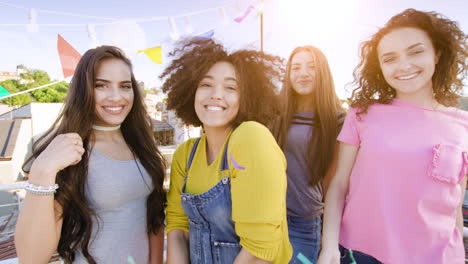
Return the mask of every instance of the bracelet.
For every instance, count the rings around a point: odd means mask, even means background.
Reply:
[[[32,184],[28,182],[25,182],[25,190],[29,193],[37,195],[53,195],[59,187],[59,185],[57,184],[52,185],[54,186],[41,186]]]

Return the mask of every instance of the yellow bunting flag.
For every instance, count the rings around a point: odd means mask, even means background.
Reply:
[[[162,47],[160,46],[156,46],[158,47],[155,47],[143,50],[139,50],[138,53],[143,52],[154,62],[160,64],[162,64]]]

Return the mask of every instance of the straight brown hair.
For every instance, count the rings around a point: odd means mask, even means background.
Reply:
[[[315,113],[314,128],[313,132],[304,144],[308,144],[308,152],[310,155],[306,157],[308,166],[310,173],[310,178],[309,182],[311,186],[318,184],[325,176],[331,165],[335,151],[335,146],[336,138],[341,129],[342,124],[341,117],[345,115],[340,100],[336,95],[333,78],[331,72],[328,62],[325,56],[318,48],[311,46],[303,46],[295,48],[289,58],[287,63],[286,74],[280,96],[282,97],[283,103],[279,132],[277,135],[278,142],[284,151],[285,148],[288,132],[295,113],[297,112],[297,101],[299,96],[303,96],[296,93],[292,86],[290,78],[292,58],[298,53],[303,51],[310,52],[314,60],[316,75],[315,75],[313,92],[309,95],[312,99],[312,108]]]

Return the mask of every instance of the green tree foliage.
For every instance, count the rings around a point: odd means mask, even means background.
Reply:
[[[61,82],[56,84],[43,88],[33,91],[31,93],[34,98],[35,102],[63,102],[65,97],[68,90],[69,84],[65,82]]]
[[[15,96],[6,99],[0,100],[0,103],[4,104],[8,104],[9,106],[16,105],[22,105],[27,104],[31,102],[31,97],[27,94],[23,94]],[[23,91],[19,89],[20,86],[17,80],[5,80],[7,81],[0,82],[0,85],[4,87],[6,90],[12,94],[15,93]]]
[[[16,105],[23,105],[32,102],[63,102],[69,88],[69,84],[65,82],[61,82],[56,84],[27,93],[15,96],[0,101],[0,103]],[[0,83],[4,88],[12,94],[45,85],[49,83],[53,82],[45,71],[33,69],[29,69],[24,73],[20,74],[21,81],[13,80],[9,80],[1,82]]]

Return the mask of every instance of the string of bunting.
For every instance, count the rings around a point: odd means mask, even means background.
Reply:
[[[122,23],[122,20],[106,17],[93,16],[48,10],[30,8],[6,2],[0,1],[0,5],[27,10],[29,23],[25,24],[0,24],[0,27],[6,27],[23,26],[30,32],[38,32],[40,27],[68,27],[85,26],[92,47],[98,46],[97,35],[95,29],[96,26],[108,25]],[[163,16],[125,20],[138,23],[167,20],[170,28],[170,36],[173,42],[181,37],[176,26],[175,19],[179,18],[183,18],[185,22],[187,35],[192,35],[194,30],[191,23],[191,16],[200,14],[211,11],[217,10],[221,18],[223,26],[227,24],[229,20],[226,14],[226,8],[235,5],[239,14],[232,20],[237,23],[244,21],[254,10],[257,10],[257,16],[263,12],[263,0],[253,0],[242,13],[239,7],[239,0],[234,3],[232,2],[223,6],[219,6],[193,12],[180,14],[173,16]],[[10,97],[52,85],[73,76],[77,64],[81,57],[78,51],[61,36],[58,33],[57,42],[57,47],[64,77],[62,80],[28,90],[13,94],[3,95],[2,98]],[[39,13],[43,13],[61,15],[93,19],[107,20],[109,22],[86,24],[37,24],[37,17]],[[143,53],[152,61],[158,64],[162,64],[162,45],[172,43],[168,42],[146,49],[138,50],[138,53]],[[215,34],[214,29],[212,29],[193,36],[200,38],[212,38]]]

